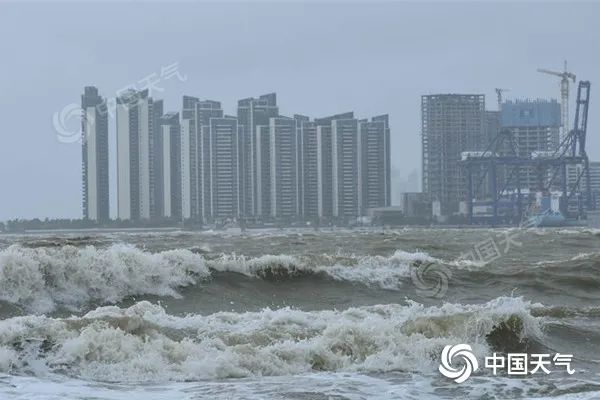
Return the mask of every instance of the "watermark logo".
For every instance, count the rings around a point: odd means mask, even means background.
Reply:
[[[57,140],[63,143],[74,143],[81,140],[81,124],[83,113],[81,106],[74,103],[66,105],[60,112],[55,112],[53,115],[53,126],[57,133]]]
[[[176,79],[180,82],[188,81],[187,75],[181,73],[179,69],[179,63],[175,62],[168,65],[162,66],[159,72],[155,72],[135,82],[131,83],[116,91],[115,97],[106,98],[101,103],[95,106],[98,114],[103,116],[107,115],[111,118],[115,118],[115,113],[117,102],[117,98],[123,98],[125,102],[122,106],[127,108],[136,106],[142,91],[148,91],[148,96],[166,91],[162,85],[168,80]],[[82,122],[84,118],[84,111],[81,106],[75,103],[72,103],[65,106],[61,110],[54,113],[52,119],[54,128],[57,134],[57,140],[63,143],[81,143],[83,139]]]
[[[573,354],[567,354],[555,353],[554,355],[548,354],[509,353],[504,355],[493,352],[492,356],[486,356],[484,367],[492,372],[493,375],[497,375],[499,371],[505,371],[508,376],[525,376],[534,374],[539,372],[547,374],[554,372],[548,367],[563,367],[566,372],[570,375],[576,372],[571,366]],[[446,345],[441,354],[441,359],[439,369],[440,373],[446,377],[452,379],[457,383],[465,382],[479,367],[478,362],[474,354],[470,345],[466,344]],[[456,358],[460,358],[462,367],[455,367],[452,361]]]
[[[448,289],[448,283],[452,275],[450,270],[443,265],[429,262],[412,268],[411,269],[411,279],[417,290],[417,294],[424,297],[431,297],[442,298],[446,293]]]
[[[441,364],[439,368],[440,373],[446,377],[453,379],[457,383],[461,383],[467,380],[473,372],[477,371],[479,365],[470,345],[466,344],[458,344],[456,345],[448,345],[444,347],[441,356]],[[458,368],[453,366],[453,361],[454,357],[462,359],[462,367]]]
[[[534,203],[528,207],[524,214],[523,218],[517,229],[508,229],[501,233],[497,233],[493,236],[491,235],[472,246],[469,250],[462,253],[459,258],[459,261],[468,261],[473,262],[479,266],[483,266],[499,259],[504,256],[508,255],[511,250],[516,247],[523,248],[523,243],[519,239],[523,231],[536,226],[536,220],[535,216],[540,214],[538,206]],[[547,210],[542,214],[547,214],[553,211]]]

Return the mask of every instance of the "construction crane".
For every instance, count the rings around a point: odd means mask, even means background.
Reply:
[[[518,155],[516,138],[510,129],[502,129],[483,152],[462,152],[460,164],[466,169],[467,187],[467,212],[470,222],[473,223],[473,206],[476,193],[482,192],[482,186],[488,182],[491,200],[487,203],[492,207],[491,224],[496,224],[499,217],[499,211],[502,199],[514,201],[516,208],[516,221],[521,221],[524,213],[524,203],[528,202],[522,191],[520,171],[522,167],[530,167],[545,172],[540,175],[539,192],[546,193],[559,186],[562,193],[560,211],[565,216],[584,217],[587,211],[596,209],[592,191],[588,156],[586,150],[587,122],[591,86],[589,81],[580,81],[577,92],[574,128],[568,132],[558,148],[551,154],[537,156],[531,155],[524,157]],[[568,166],[581,166],[573,181],[569,182],[567,171]],[[578,198],[578,209],[573,215],[569,215],[569,202]],[[504,168],[503,176],[499,175]]]
[[[510,89],[496,88],[495,87],[495,91],[497,96],[498,107],[498,111],[501,111],[502,99],[502,93],[505,92],[510,91]]]
[[[572,80],[574,84],[576,81],[576,76],[574,73],[568,72],[567,67],[567,62],[565,59],[564,64],[564,71],[562,72],[553,71],[545,69],[539,69],[536,71],[543,73],[552,75],[557,76],[561,78],[560,86],[561,96],[561,126],[562,124],[561,141],[565,138],[569,132],[568,123],[569,125],[569,80]]]

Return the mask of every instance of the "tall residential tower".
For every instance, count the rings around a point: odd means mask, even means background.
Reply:
[[[100,222],[109,221],[109,161],[108,138],[108,112],[105,99],[100,96],[96,87],[89,86],[84,88],[84,92],[81,98],[81,107],[83,112],[82,125],[82,180],[83,218]]]
[[[143,219],[147,220],[158,215],[155,202],[155,147],[154,142],[156,135],[155,126],[162,112],[162,101],[154,102],[152,98],[148,96],[148,90],[140,91],[130,90],[117,98],[117,168],[118,218],[124,220],[138,220]]]
[[[256,215],[258,210],[257,197],[257,175],[256,166],[254,161],[256,156],[256,134],[258,126],[268,126],[271,117],[277,117],[279,113],[277,105],[275,93],[262,95],[257,98],[247,98],[238,101],[237,117],[241,132],[240,141],[240,147],[241,161],[239,165],[240,170],[241,208],[242,215],[247,217]]]
[[[159,134],[155,143],[156,151],[156,157],[158,166],[155,171],[156,179],[157,197],[155,201],[156,204],[158,217],[167,218],[181,219],[182,215],[182,190],[181,157],[182,153],[181,148],[181,130],[179,118],[179,113],[175,112],[164,114],[159,120]]]
[[[390,143],[390,139],[389,120],[386,114],[381,116],[373,117],[371,121],[363,120],[359,121],[359,152],[360,156],[359,163],[359,207],[362,215],[366,215],[366,210],[371,208],[384,207],[389,206],[391,201],[390,176],[391,171],[390,166],[390,152],[388,151]]]

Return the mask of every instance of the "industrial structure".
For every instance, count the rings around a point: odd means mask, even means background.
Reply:
[[[489,211],[484,218],[493,224],[500,222],[521,222],[534,197],[539,195],[549,197],[553,189],[559,189],[558,208],[564,217],[583,218],[587,211],[595,208],[593,197],[589,164],[586,148],[587,119],[590,93],[590,82],[580,80],[577,94],[576,111],[574,126],[553,150],[537,151],[526,154],[519,150],[518,134],[512,129],[503,128],[483,152],[462,152],[461,164],[467,174],[467,214],[471,222],[477,222],[478,218],[474,213],[474,206],[483,207]],[[537,187],[531,188],[523,185],[523,169],[537,172]],[[477,196],[485,186],[489,186],[489,196],[483,200]],[[569,166],[580,166],[569,181],[567,173]],[[564,127],[568,121],[562,121]]]
[[[565,59],[564,64],[564,68],[563,72],[552,71],[545,69],[538,69],[538,72],[544,73],[560,77],[561,79],[560,87],[561,99],[561,119],[562,123],[561,140],[565,139],[568,133],[569,115],[569,102],[570,86],[569,79],[574,83],[576,82],[576,76],[573,72],[568,72],[567,67],[567,62]]]
[[[538,99],[534,100],[528,100],[508,101],[503,104],[500,117],[500,128],[510,130],[514,138],[518,157],[527,157],[533,154],[547,154],[558,148],[560,143],[561,111],[559,103],[555,100],[547,100]],[[539,186],[539,175],[546,172],[531,166],[525,166],[520,169],[520,179],[521,187],[534,190]],[[490,142],[495,138],[491,135]],[[509,189],[515,189],[513,184]]]

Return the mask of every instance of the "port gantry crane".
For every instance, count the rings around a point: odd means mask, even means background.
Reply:
[[[577,194],[583,194],[586,210],[592,210],[596,207],[592,197],[589,166],[589,161],[586,151],[587,120],[590,94],[590,81],[580,81],[578,87],[574,128],[562,140],[557,149],[549,154],[519,156],[516,141],[511,129],[502,129],[483,152],[463,152],[461,163],[467,174],[467,210],[469,221],[473,223],[473,211],[474,193],[480,193],[483,184],[489,179],[492,212],[491,221],[493,225],[497,223],[500,200],[508,195],[508,191],[512,186],[516,192],[516,206],[518,221],[523,220],[524,208],[521,184],[521,167],[535,167],[538,172],[539,188],[540,192],[549,192],[552,188],[560,187],[562,194],[560,209],[564,216],[568,216],[569,201]],[[567,169],[568,165],[581,165],[574,182],[568,185]],[[506,176],[499,189],[498,171],[501,167],[506,169]],[[576,218],[584,216],[585,212],[579,200]],[[475,183],[474,172],[481,174]],[[582,180],[585,180],[585,192],[582,188]]]

